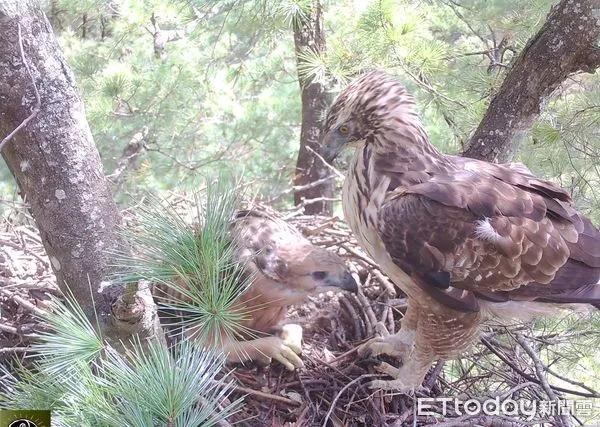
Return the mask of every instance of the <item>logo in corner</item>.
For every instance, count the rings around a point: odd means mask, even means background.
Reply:
[[[47,410],[0,410],[0,427],[51,427],[51,412]]]
[[[19,419],[14,421],[9,424],[9,427],[38,427],[37,424],[30,420],[24,419]]]

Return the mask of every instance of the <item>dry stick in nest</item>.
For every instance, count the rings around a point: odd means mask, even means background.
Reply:
[[[23,352],[23,353],[31,351],[31,348],[27,347],[7,347],[3,348],[0,348],[0,354],[8,353],[12,353]]]
[[[40,236],[25,226],[19,226],[15,228],[15,231],[17,231],[31,238],[37,245],[41,247],[42,246],[42,242]]]
[[[387,327],[388,331],[391,335],[395,334],[395,321],[392,307],[388,306],[386,307],[387,323]]]
[[[265,202],[267,205],[271,205],[276,201],[285,196],[294,192],[297,192],[314,188],[328,182],[336,176],[331,175],[309,183],[304,185],[297,186],[293,186],[283,191],[277,195],[271,198]]]
[[[367,264],[367,265],[376,269],[378,268],[378,265],[371,259],[365,254],[353,246],[342,244],[341,247],[349,252]]]
[[[326,228],[330,225],[334,224],[339,221],[339,217],[331,217],[320,224],[313,228],[307,227],[309,226],[302,227],[302,230],[304,235],[309,237],[311,236],[315,236],[325,231]],[[328,233],[324,233],[322,234],[326,234]]]
[[[28,249],[25,245],[21,244],[20,245],[12,242],[11,241],[2,239],[0,242],[4,245],[9,246],[13,248],[18,250],[22,250],[24,254],[33,256],[35,258],[40,261],[43,265],[49,268],[50,266],[49,261],[36,253]]]
[[[329,368],[342,377],[344,380],[352,382],[351,378],[345,373],[332,364],[322,360],[315,361],[315,360],[307,356],[306,355],[306,359],[311,361],[315,365],[318,363],[325,366]],[[373,409],[374,411],[379,412],[379,408],[376,407],[371,398],[366,401]],[[386,374],[363,374],[363,376],[370,375],[375,378],[383,378]],[[359,387],[369,394],[369,393],[374,394],[367,390],[361,385]],[[347,382],[344,388],[347,388],[348,383]]]
[[[373,274],[378,281],[385,287],[389,297],[394,299],[397,295],[397,293],[394,284],[377,268],[372,271]]]
[[[29,332],[33,331],[36,326],[35,324],[31,324],[21,325],[18,327],[16,327],[0,323],[0,330],[11,334],[29,338],[37,338],[40,336],[37,334]]]
[[[325,427],[327,426],[327,423],[333,412],[338,401],[343,393],[350,387],[354,384],[365,379],[370,378],[376,378],[376,377],[380,378],[383,376],[380,374],[364,374],[347,383],[336,395],[332,402],[328,411],[324,419],[322,426]]]
[[[13,300],[14,302],[39,316],[45,316],[47,313],[30,302],[17,295],[10,292],[4,289],[0,289],[0,293]]]
[[[536,373],[540,381],[542,387],[552,402],[553,401],[559,403],[559,400],[547,379],[544,372],[544,366],[545,366],[535,351],[521,334],[516,334],[516,339],[524,350],[529,355],[533,362]],[[564,414],[557,414],[557,421],[560,420],[564,426],[570,425],[568,416]]]
[[[348,295],[342,294],[339,299],[340,304],[347,312],[354,323],[354,340],[361,340],[364,335],[361,326],[361,319],[354,308],[353,304],[352,304]]]
[[[310,396],[308,392],[302,379],[301,379],[299,371],[295,371],[297,380],[304,395],[308,402],[311,402]],[[284,386],[289,387],[290,387],[289,383]]]
[[[360,317],[364,320],[365,328],[365,333],[366,337],[372,337],[374,332],[374,328],[377,323],[377,320],[366,298],[363,293],[362,299],[359,297],[356,299],[360,308],[362,312],[362,316]],[[361,292],[359,289],[359,293]]]
[[[282,217],[282,220],[287,221],[295,216],[300,215],[304,212],[304,208],[309,205],[321,202],[328,201],[338,201],[342,200],[338,198],[322,197],[319,197],[311,199],[302,199],[302,202],[300,204],[296,205],[295,210]]]
[[[369,321],[370,325],[376,325],[378,322],[377,318],[372,308],[370,301],[366,297],[362,291],[362,289],[359,289],[357,296],[366,319]],[[371,275],[369,274],[366,280],[365,285],[366,287],[371,281]],[[371,330],[367,330],[367,335],[371,336],[372,332],[372,328],[369,329]]]
[[[362,344],[368,341],[368,339],[364,339],[360,344],[341,354],[337,356],[329,362],[332,366],[337,366],[340,362],[340,361],[345,359],[351,355],[355,353],[357,353],[358,350]]]
[[[267,399],[288,405],[293,406],[300,406],[302,403],[285,397],[269,393],[263,392],[250,388],[237,385],[234,385],[234,389],[239,392],[248,394],[253,396],[262,398]],[[217,382],[214,383],[217,384]]]

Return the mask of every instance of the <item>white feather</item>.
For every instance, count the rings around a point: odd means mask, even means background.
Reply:
[[[499,234],[497,232],[490,223],[488,218],[485,219],[476,221],[475,232],[475,236],[480,239],[489,241],[496,242],[504,238]]]

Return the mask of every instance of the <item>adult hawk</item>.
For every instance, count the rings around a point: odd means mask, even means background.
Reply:
[[[346,219],[360,244],[385,272],[408,296],[408,306],[399,334],[374,339],[361,349],[362,353],[395,355],[404,358],[404,365],[399,370],[384,362],[378,369],[396,378],[391,381],[374,381],[373,386],[387,389],[408,390],[420,385],[433,360],[455,358],[478,336],[478,326],[487,319],[532,315],[537,312],[547,312],[550,304],[585,303],[600,304],[600,234],[590,221],[572,207],[569,193],[553,184],[535,177],[525,166],[514,164],[495,165],[482,161],[442,154],[430,143],[417,113],[412,96],[391,76],[375,70],[358,78],[341,93],[329,111],[325,125],[323,157],[331,162],[345,146],[357,147],[343,187],[343,206]]]
[[[234,309],[247,314],[241,325],[244,330],[250,331],[249,339],[232,339],[225,334],[220,334],[225,339],[217,345],[226,353],[228,362],[242,362],[256,360],[268,363],[274,358],[290,369],[304,365],[299,357],[302,333],[300,325],[279,325],[291,305],[302,303],[308,295],[334,289],[339,289],[357,292],[358,287],[343,259],[333,252],[312,244],[295,229],[284,221],[264,212],[256,210],[242,210],[236,212],[231,223],[231,235],[236,247],[235,261],[242,264],[244,276],[252,278],[250,286],[235,302]],[[155,289],[155,295],[164,305],[185,308],[188,300],[180,282],[175,288],[162,285]],[[186,333],[192,340],[199,337],[198,330],[191,326],[186,327]],[[280,328],[279,336],[273,333]]]

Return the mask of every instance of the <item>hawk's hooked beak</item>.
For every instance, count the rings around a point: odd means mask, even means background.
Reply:
[[[347,142],[345,137],[334,130],[330,130],[327,134],[324,135],[322,142],[321,155],[327,162],[331,164],[336,157],[340,154],[343,149],[345,143]]]
[[[349,272],[345,272],[343,275],[339,276],[333,275],[329,275],[323,282],[323,286],[330,287],[336,287],[349,292],[354,293],[358,293],[358,285],[354,278]]]

